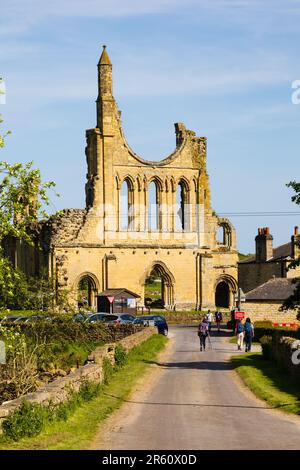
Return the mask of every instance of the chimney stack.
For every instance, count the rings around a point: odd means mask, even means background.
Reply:
[[[299,257],[300,255],[300,241],[298,227],[299,226],[295,226],[294,229],[294,234],[291,238],[291,257],[294,259]]]
[[[263,228],[258,228],[258,234],[255,239],[256,245],[256,262],[265,262],[272,258],[273,256],[273,237],[270,233],[270,229],[269,227],[265,227]]]

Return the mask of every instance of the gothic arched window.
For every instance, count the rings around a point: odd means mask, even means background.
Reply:
[[[175,226],[177,231],[188,231],[190,228],[189,204],[188,195],[188,189],[184,181],[180,181],[176,189],[176,221]]]
[[[133,187],[131,181],[125,178],[121,187],[120,194],[120,226],[121,230],[133,230],[133,223],[134,219],[133,212]]]
[[[153,181],[149,184],[148,189],[148,224],[149,230],[154,231],[155,231],[159,230],[159,202],[158,189],[157,185],[155,181]]]

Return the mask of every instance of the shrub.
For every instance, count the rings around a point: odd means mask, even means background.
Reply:
[[[103,365],[104,381],[103,379],[104,384],[108,384],[109,383],[114,371],[113,367],[111,363],[108,358],[104,357],[102,365]]]
[[[273,324],[272,321],[266,320],[262,321],[256,321],[254,322],[254,326],[255,328],[259,327],[264,328],[273,328]]]
[[[12,412],[2,423],[2,429],[5,436],[12,440],[17,441],[24,437],[34,437],[41,433],[46,424],[58,421],[65,421],[82,403],[90,401],[100,393],[101,385],[97,383],[86,380],[82,382],[78,392],[71,390],[67,401],[56,404],[50,401],[47,405],[29,402],[24,400],[19,408]]]
[[[119,345],[117,345],[115,349],[115,361],[117,366],[122,366],[125,364],[126,360],[126,352],[123,346]]]
[[[270,336],[263,336],[260,340],[260,342],[262,346],[262,352],[265,359],[271,359],[272,357],[272,337]]]
[[[28,393],[35,390],[38,373],[37,368],[37,359],[38,347],[31,347],[27,344],[25,335],[17,328],[11,330],[0,326],[0,339],[4,340],[6,347],[6,364],[1,366],[0,389],[1,400],[6,401]]]
[[[2,426],[3,431],[4,435],[13,440],[16,441],[24,437],[33,437],[37,435],[41,432],[43,428],[45,415],[45,411],[41,405],[36,403],[31,403],[24,400],[19,408],[13,412],[3,421]]]
[[[289,328],[270,327],[266,327],[256,326],[256,323],[254,326],[254,340],[256,341],[260,341],[260,339],[264,336],[271,336],[273,337],[274,335],[282,337],[283,336],[287,336],[296,338],[300,339],[300,329],[296,330],[293,330]]]

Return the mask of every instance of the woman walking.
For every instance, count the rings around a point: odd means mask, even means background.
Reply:
[[[198,334],[200,341],[200,351],[204,350],[205,352],[206,343],[206,339],[209,333],[208,320],[204,317],[201,323],[199,324],[198,329]]]
[[[237,337],[237,342],[238,350],[242,350],[243,346],[244,338],[244,326],[241,320],[237,320],[236,324],[235,333]]]

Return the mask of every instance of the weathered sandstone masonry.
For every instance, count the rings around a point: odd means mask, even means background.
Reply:
[[[172,153],[161,161],[148,161],[136,154],[127,143],[122,126],[121,115],[113,94],[112,64],[104,46],[98,65],[98,87],[96,127],[86,130],[86,151],[87,173],[85,189],[86,209],[66,209],[62,214],[43,223],[40,243],[44,251],[33,260],[31,255],[19,253],[18,259],[23,261],[23,269],[32,271],[33,262],[37,271],[45,266],[56,281],[58,289],[64,289],[70,292],[70,299],[76,306],[78,289],[82,278],[89,281],[89,303],[91,309],[97,310],[97,294],[109,288],[126,288],[140,295],[140,305],[144,304],[144,284],[150,273],[154,272],[162,279],[162,300],[167,309],[200,309],[217,306],[229,308],[234,304],[234,294],[237,289],[237,255],[235,230],[230,221],[217,216],[211,206],[210,186],[206,163],[207,155],[207,139],[186,128],[183,123],[175,123],[176,148]]]

